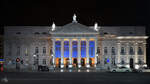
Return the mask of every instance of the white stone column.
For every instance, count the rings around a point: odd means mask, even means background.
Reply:
[[[72,68],[72,40],[70,38],[69,43],[69,68]]]
[[[90,67],[89,62],[89,39],[86,39],[86,67],[89,68]]]
[[[129,64],[129,49],[130,51],[129,47],[129,43],[126,43],[126,63]]]
[[[95,65],[94,65],[96,68],[97,60],[97,39],[95,39]]]
[[[62,38],[61,43],[61,68],[65,67],[64,66],[64,61],[63,63],[64,59],[64,40]]]
[[[146,64],[146,43],[143,43],[143,47],[144,57],[144,64]]]
[[[52,49],[53,53],[52,57],[53,56],[52,62],[55,68],[56,64],[55,66],[56,62],[55,64],[55,39],[52,39],[53,43],[52,42],[53,46],[52,48],[54,49]]]
[[[118,59],[117,57],[118,61],[118,64],[120,64],[120,49],[121,45],[120,47],[121,43],[117,43],[118,51],[118,57],[117,55]]]
[[[135,54],[134,59],[134,63],[138,63],[138,43],[136,43],[134,44],[135,48]]]
[[[78,39],[78,68],[82,67],[81,66],[81,42],[80,41],[82,40]]]

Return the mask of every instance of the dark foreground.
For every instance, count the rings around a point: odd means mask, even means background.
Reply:
[[[1,84],[150,84],[150,73],[115,73],[97,72],[52,72],[54,73],[50,72],[8,72],[6,73],[5,73],[7,77],[8,81],[7,83],[1,82],[0,83]],[[2,77],[2,73],[0,73],[1,79]]]

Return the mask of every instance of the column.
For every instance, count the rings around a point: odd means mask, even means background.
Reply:
[[[64,62],[63,64],[64,58],[63,60],[64,56],[64,40],[62,38],[61,43],[61,68],[65,67],[64,66]]]
[[[72,40],[70,38],[69,43],[69,68],[72,68]]]
[[[144,57],[144,64],[146,64],[146,43],[143,43],[143,47]]]
[[[52,39],[53,43],[53,51],[52,49],[53,53],[52,58],[53,56],[52,62],[55,68],[55,39]]]
[[[86,67],[89,68],[90,67],[89,62],[89,39],[86,39]]]
[[[130,51],[129,47],[129,43],[126,43],[126,63],[129,64],[129,49]]]
[[[122,44],[118,43],[117,42],[118,50],[118,64],[120,64],[120,48],[121,46],[120,45]]]
[[[135,63],[137,64],[138,62],[138,43],[136,43],[134,44],[135,48],[135,51],[134,62]]]
[[[95,65],[94,65],[96,68],[97,60],[97,39],[95,39]]]
[[[82,67],[81,66],[81,46],[80,39],[78,39],[78,68]]]

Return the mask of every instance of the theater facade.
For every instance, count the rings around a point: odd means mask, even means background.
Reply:
[[[4,29],[4,57],[5,63],[4,61],[5,66],[4,67],[8,70],[18,69],[25,70],[36,70],[38,66],[44,66],[56,68],[94,68],[98,67],[106,69],[111,68],[115,66],[123,66],[133,68],[146,67],[146,39],[148,38],[145,33],[145,27],[143,26],[100,26],[96,23],[91,26],[87,26],[79,23],[76,19],[76,15],[73,16],[73,21],[63,26],[58,26],[54,24],[56,23],[52,23],[52,26],[5,26]]]

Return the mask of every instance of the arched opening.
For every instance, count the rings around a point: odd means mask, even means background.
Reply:
[[[55,62],[56,60],[55,64],[56,62],[56,68],[60,68],[61,62],[61,58],[56,58]]]
[[[95,59],[94,58],[90,58],[89,61],[90,66],[93,67],[94,67]]]
[[[67,69],[69,65],[69,58],[64,58],[64,65]]]
[[[77,58],[72,58],[73,62],[73,67],[77,67]]]
[[[86,63],[86,58],[81,58],[81,66],[84,67],[85,67]]]
[[[133,69],[134,67],[133,61],[134,63],[133,58],[130,58],[130,68]]]

